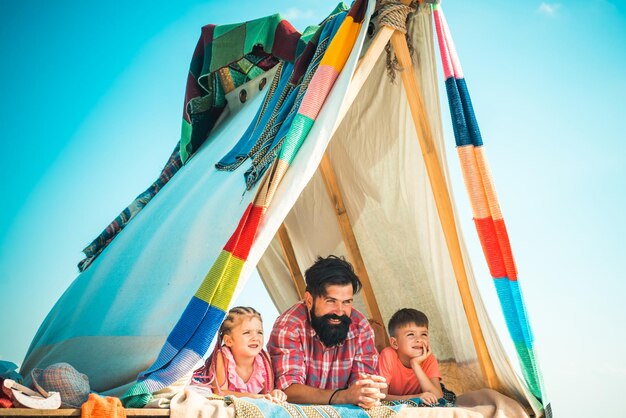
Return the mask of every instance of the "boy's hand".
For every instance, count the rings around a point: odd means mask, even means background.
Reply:
[[[430,406],[435,405],[439,402],[437,396],[429,392],[424,392],[422,393],[417,395],[425,404]]]
[[[421,366],[421,365],[432,353],[432,351],[429,343],[424,344],[424,349],[422,355],[411,358],[410,363],[412,367],[417,366]]]
[[[287,395],[282,391],[277,389],[273,389],[270,393],[264,395],[264,398],[269,400],[275,403],[281,403],[286,401],[287,399]]]

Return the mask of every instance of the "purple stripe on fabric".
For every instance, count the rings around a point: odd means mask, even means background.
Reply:
[[[181,378],[181,376],[192,370],[203,358],[192,350],[182,349],[179,353],[168,365],[168,367],[162,368],[152,373],[144,382],[151,392],[155,392],[174,383]]]
[[[155,361],[150,367],[150,368],[139,374],[138,378],[141,379],[141,378],[149,375],[153,372],[167,365],[168,362],[175,356],[178,351],[179,350],[167,341],[164,344]]]

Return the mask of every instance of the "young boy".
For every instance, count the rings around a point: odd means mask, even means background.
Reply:
[[[431,350],[428,335],[428,319],[424,313],[414,309],[405,308],[397,311],[391,318],[388,325],[391,347],[387,347],[380,352],[379,363],[379,374],[386,379],[388,386],[386,390],[382,389],[387,395],[385,399],[392,400],[419,398],[427,405],[435,405],[443,395],[440,384],[441,377],[437,361]]]

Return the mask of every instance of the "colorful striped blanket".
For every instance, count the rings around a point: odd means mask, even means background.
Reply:
[[[284,177],[311,129],[326,99],[349,57],[362,26],[367,8],[367,1],[356,0],[347,13],[323,56],[289,128],[276,158],[264,176],[252,201],[247,208],[233,234],[225,245],[171,332],[153,364],[139,376],[137,381],[122,398],[126,407],[143,407],[151,398],[153,393],[173,383],[190,370],[202,359],[225,316],[260,225],[280,183]]]
[[[354,405],[304,405],[289,403],[276,404],[263,399],[241,398],[229,397],[235,408],[235,417],[255,418],[276,417],[290,418],[295,417],[309,417],[313,418],[326,417],[364,418],[375,417],[380,418],[393,417],[407,404],[394,403],[390,403],[367,410]]]

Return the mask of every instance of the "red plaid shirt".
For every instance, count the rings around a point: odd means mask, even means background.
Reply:
[[[354,308],[351,313],[351,323],[346,339],[341,345],[333,347],[325,347],[322,343],[311,325],[307,305],[302,301],[291,307],[276,320],[269,339],[267,347],[275,370],[275,388],[283,390],[293,384],[302,384],[321,389],[337,389],[346,387],[358,379],[360,373],[376,374],[378,358],[374,340],[374,332],[367,319]]]

